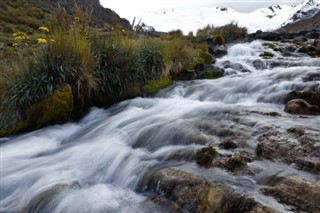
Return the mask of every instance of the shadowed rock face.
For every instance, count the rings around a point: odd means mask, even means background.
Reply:
[[[56,0],[50,1],[46,0],[42,2],[43,5],[47,5],[47,4],[51,5],[55,7],[59,4],[63,7],[70,13],[75,1],[79,7],[80,6],[83,8],[87,9],[92,10],[92,24],[99,27],[103,27],[105,23],[112,25],[117,24],[115,25],[120,25],[127,29],[131,28],[129,21],[120,17],[117,13],[108,8],[105,8],[101,6],[99,0]]]

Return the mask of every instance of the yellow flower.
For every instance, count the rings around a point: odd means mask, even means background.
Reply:
[[[39,45],[40,44],[46,44],[47,42],[48,41],[44,38],[38,38],[36,39]]]
[[[18,47],[20,45],[17,43],[13,43],[12,46],[14,47]]]
[[[15,40],[21,41],[29,39],[28,35],[26,33],[22,32],[17,32],[12,34]]]
[[[40,26],[38,29],[42,32],[47,33],[49,33],[49,29],[48,28],[44,26]]]

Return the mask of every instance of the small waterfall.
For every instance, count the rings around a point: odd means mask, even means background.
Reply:
[[[282,112],[284,96],[292,90],[309,90],[320,91],[319,81],[306,81],[305,77],[310,73],[319,72],[319,60],[306,57],[302,55],[297,57],[284,57],[275,52],[275,57],[271,59],[262,59],[259,55],[262,51],[269,50],[258,41],[246,44],[237,44],[229,48],[229,54],[218,60],[216,65],[226,69],[226,77],[214,80],[198,80],[187,82],[177,82],[172,86],[163,90],[154,98],[137,98],[125,101],[105,110],[93,108],[89,114],[79,122],[53,126],[25,134],[1,139],[1,175],[0,212],[28,211],[33,212],[138,212],[157,211],[155,206],[147,201],[147,197],[134,191],[139,181],[149,169],[160,167],[178,167],[230,185],[240,191],[252,195],[258,195],[259,183],[247,176],[236,178],[220,170],[214,170],[216,176],[212,177],[208,172],[200,168],[189,158],[182,157],[177,160],[169,160],[174,154],[187,150],[195,150],[206,145],[216,146],[227,137],[233,137],[240,141],[245,141],[244,151],[254,154],[256,136],[271,128],[277,128],[283,131],[290,126],[298,124],[311,129],[320,125],[320,118],[305,119]],[[314,179],[312,175],[290,168],[282,164],[264,161],[259,161],[251,165],[271,169],[277,175],[281,169],[287,175],[298,173],[305,178]],[[284,116],[279,117],[263,116],[263,113],[276,112]],[[263,197],[265,204],[273,205],[271,201]],[[275,61],[279,62],[277,66],[269,66]]]

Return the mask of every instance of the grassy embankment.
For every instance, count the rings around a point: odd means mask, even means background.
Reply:
[[[133,31],[124,29],[118,26],[109,26],[108,30],[97,29],[90,26],[91,13],[75,5],[72,15],[67,14],[62,8],[56,9],[54,13],[49,9],[42,9],[33,5],[32,1],[17,0],[0,7],[0,20],[5,23],[1,27],[0,40],[1,44],[0,85],[0,100],[1,104],[0,113],[0,136],[8,135],[19,132],[33,130],[51,124],[61,123],[81,117],[90,106],[107,106],[120,100],[135,97],[139,95],[153,95],[160,89],[171,84],[181,71],[194,69],[197,64],[212,64],[212,58],[207,49],[205,38],[207,34],[220,34],[228,41],[234,41],[243,37],[247,31],[232,24],[222,28],[207,27],[199,31],[195,37],[191,32],[188,36],[183,36],[179,30],[167,34],[159,38],[153,38],[140,35]],[[25,11],[20,11],[22,5]]]

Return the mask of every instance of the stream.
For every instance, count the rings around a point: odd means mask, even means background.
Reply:
[[[259,192],[262,186],[292,175],[311,181],[320,181],[318,174],[303,170],[294,165],[255,157],[258,136],[272,130],[283,132],[292,127],[299,128],[315,136],[320,135],[320,117],[291,115],[283,112],[283,99],[292,90],[307,90],[320,91],[320,81],[305,81],[304,79],[309,73],[320,72],[320,58],[311,58],[299,53],[286,57],[266,47],[259,41],[249,43],[239,44],[229,47],[228,55],[217,60],[216,66],[225,67],[225,76],[215,80],[199,80],[179,82],[161,91],[154,98],[137,98],[119,103],[107,109],[92,108],[89,114],[79,122],[47,127],[30,133],[0,139],[1,158],[0,185],[0,212],[154,212],[164,212],[159,206],[148,199],[148,195],[137,191],[137,186],[147,171],[165,168],[172,168],[196,174],[209,180],[226,184],[238,192],[253,197],[259,202],[283,212],[292,212],[290,208]],[[247,165],[251,173],[246,172],[233,174],[219,167],[208,168],[200,167],[191,158],[171,158],[176,153],[196,150],[211,145],[223,154],[245,153],[255,159]],[[218,145],[227,138],[231,138],[238,144],[238,148],[231,150],[220,149]],[[263,59],[258,55],[267,49],[276,55],[270,59]],[[41,196],[46,196],[46,203],[44,206]],[[269,113],[276,113],[280,116],[270,116]],[[42,204],[36,204],[40,199]]]

